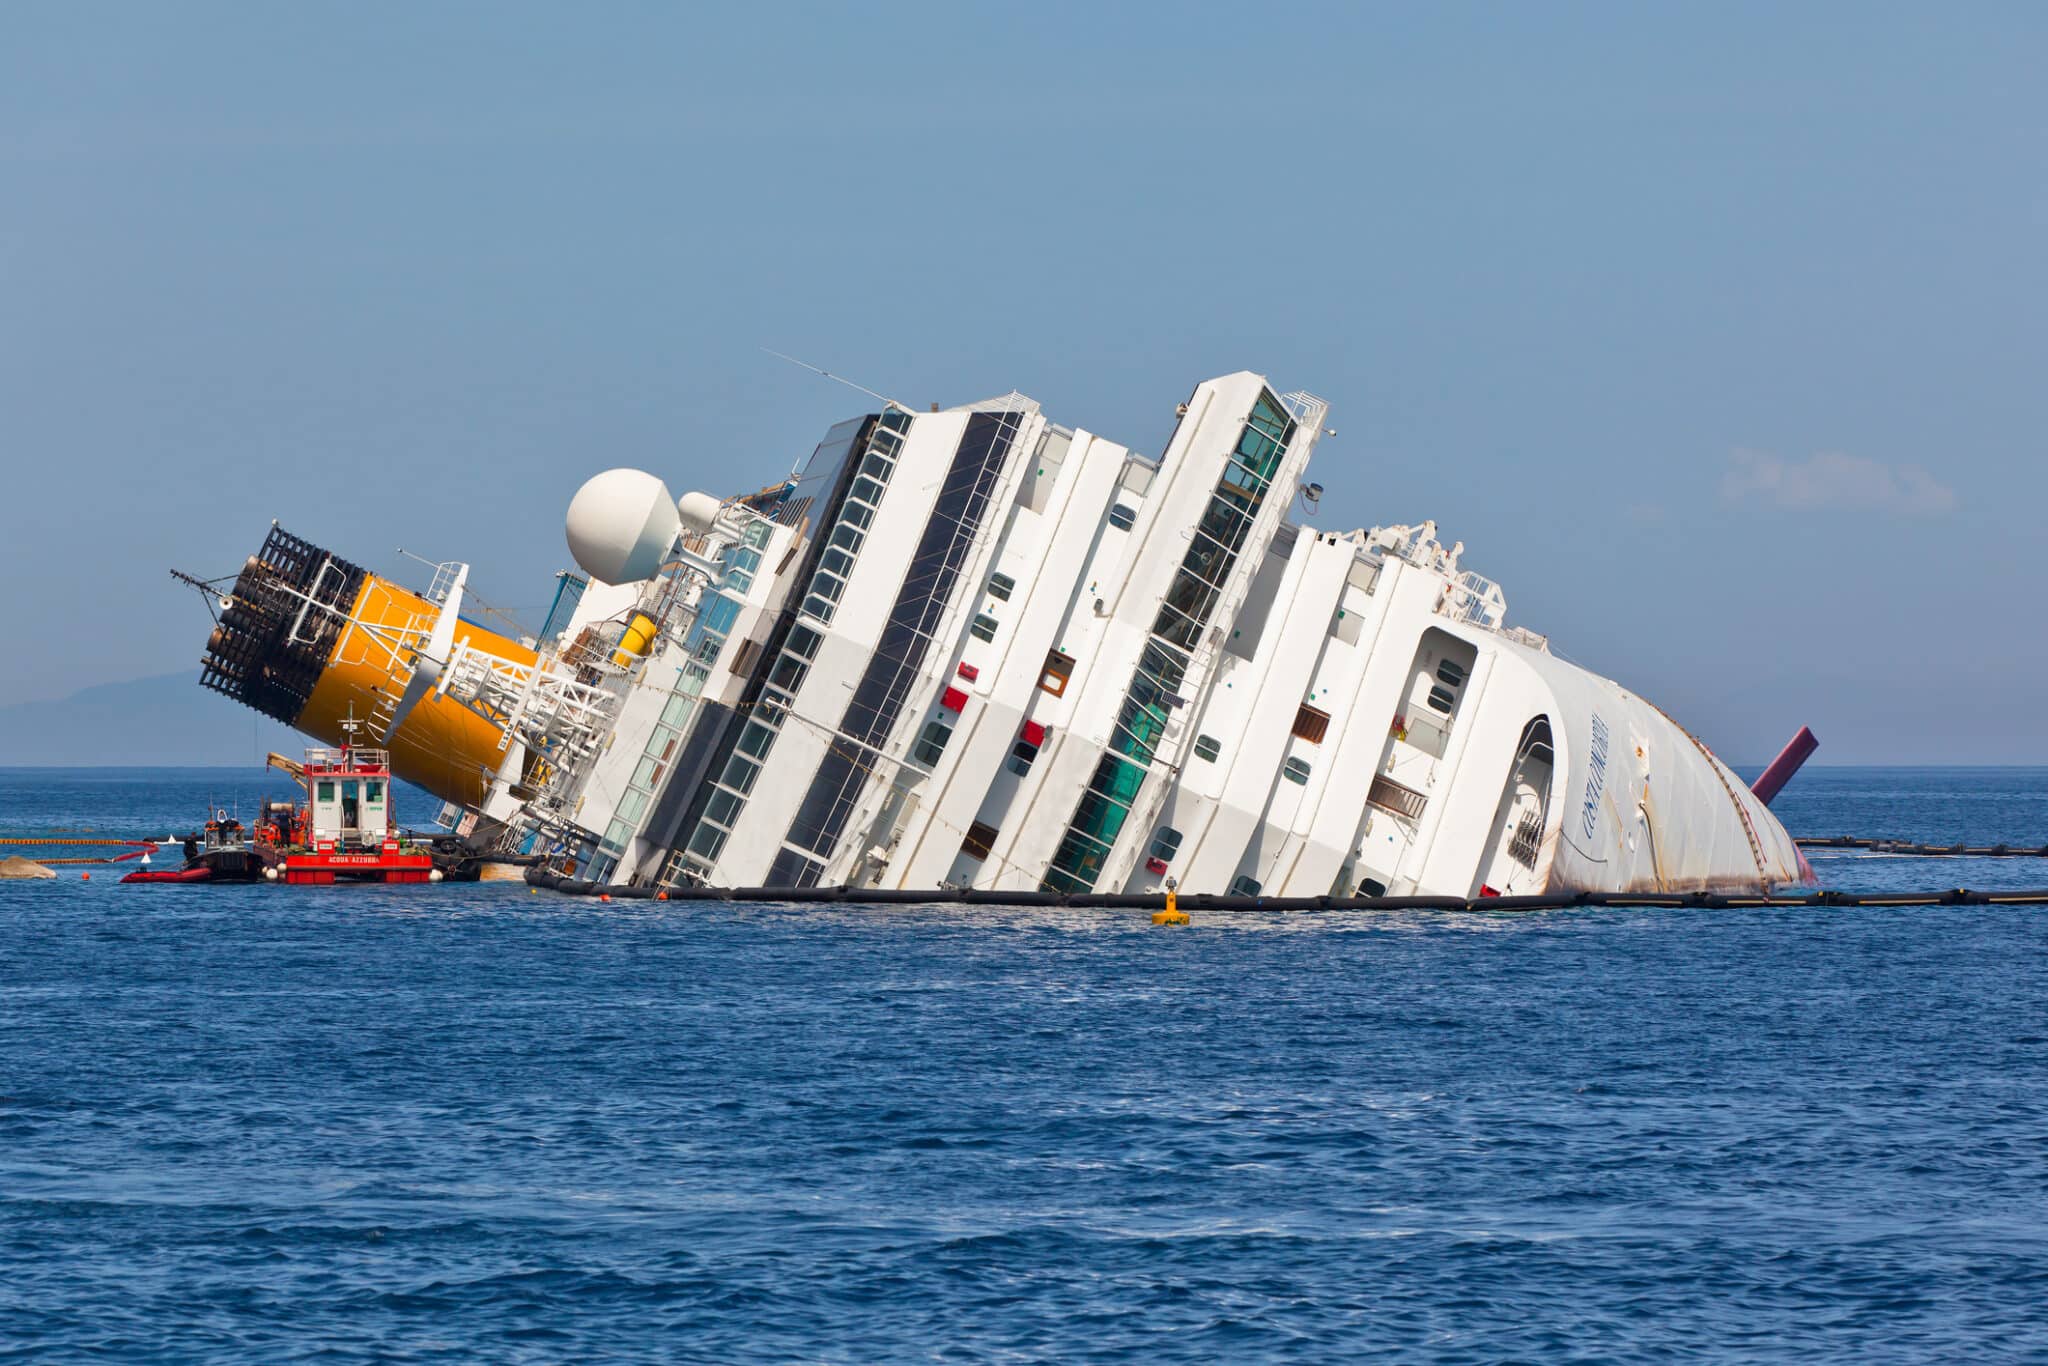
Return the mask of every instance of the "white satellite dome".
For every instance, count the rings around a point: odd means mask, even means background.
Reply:
[[[577,564],[594,579],[611,585],[642,581],[655,575],[675,542],[681,525],[677,507],[662,479],[644,471],[622,468],[605,471],[585,482],[569,504],[565,528],[568,547]]]

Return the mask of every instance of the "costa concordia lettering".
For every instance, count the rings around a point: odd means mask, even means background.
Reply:
[[[674,498],[657,474],[615,469],[592,477],[568,508],[567,547],[580,572],[559,573],[554,609],[536,636],[515,640],[462,617],[466,569],[451,561],[415,593],[277,528],[219,597],[201,683],[332,744],[358,721],[391,751],[394,772],[444,799],[441,821],[483,850],[543,854],[597,883],[1140,892],[1165,887],[1248,896],[1761,890],[1811,881],[1802,857],[1766,804],[1701,742],[1640,696],[1551,654],[1545,637],[1508,623],[1504,592],[1440,543],[1433,522],[1331,533],[1295,520],[1321,493],[1303,480],[1328,407],[1241,372],[1197,384],[1157,458],[1050,420],[1020,393],[930,413],[890,403],[834,426],[794,474],[752,494]]]

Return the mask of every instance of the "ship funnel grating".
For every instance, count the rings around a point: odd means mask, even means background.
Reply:
[[[338,624],[336,613],[346,615],[368,574],[365,570],[273,525],[264,543],[239,574],[202,661],[201,684],[289,725],[296,721],[327,663]],[[314,603],[333,612],[308,610]]]

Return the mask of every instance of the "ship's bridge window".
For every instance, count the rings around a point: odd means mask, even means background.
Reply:
[[[1168,863],[1176,856],[1184,838],[1182,832],[1170,827],[1161,827],[1156,833],[1150,849],[1150,856]]]
[[[992,642],[995,638],[999,625],[996,619],[986,614],[976,614],[970,626],[970,634],[983,641]]]
[[[988,584],[988,593],[999,600],[1009,600],[1017,583],[1012,576],[1000,573],[991,574]]]
[[[1196,758],[1206,762],[1214,763],[1219,759],[1221,750],[1220,741],[1209,735],[1203,734],[1198,736],[1194,744],[1193,751]]]
[[[1113,505],[1108,515],[1110,525],[1120,530],[1128,531],[1133,527],[1136,515],[1134,510],[1127,505],[1119,503]]]
[[[1262,891],[1262,883],[1248,875],[1240,874],[1231,882],[1229,889],[1229,895],[1244,897],[1258,897]]]
[[[335,796],[335,784],[330,780],[321,780],[317,786],[317,800],[324,802],[331,802]]]
[[[952,733],[952,728],[940,720],[933,720],[926,725],[913,752],[913,758],[921,765],[927,768],[937,767]]]
[[[364,787],[364,800],[369,803],[373,803],[381,801],[383,797],[383,783],[378,780],[366,780]]]
[[[1328,713],[1306,704],[1300,704],[1292,729],[1292,735],[1313,744],[1320,744],[1325,737],[1330,718]]]
[[[872,505],[878,505],[881,500],[882,485],[873,479],[864,476],[856,479],[847,497]]]
[[[1310,765],[1302,759],[1290,757],[1283,763],[1282,776],[1288,780],[1297,784],[1306,784],[1312,770]]]
[[[1057,650],[1053,650],[1048,653],[1043,669],[1040,684],[1043,690],[1055,696],[1063,696],[1076,663],[1073,657]]]

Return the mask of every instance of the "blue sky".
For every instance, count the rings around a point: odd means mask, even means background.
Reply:
[[[586,475],[618,463],[655,469],[676,489],[738,490],[789,468],[859,398],[761,354],[773,345],[916,404],[1025,389],[1059,419],[1156,451],[1194,380],[1245,367],[1331,398],[1336,430],[1316,464],[1328,526],[1436,519],[1507,592],[1513,617],[1663,705],[1733,760],[1764,758],[1803,721],[1832,761],[2048,762],[2044,433],[2048,433],[2048,10],[2037,6],[1016,6],[14,5],[0,12],[0,439],[7,488],[0,704],[196,665],[209,623],[164,568],[232,572],[273,519],[374,567],[405,569],[393,548],[470,561],[485,599],[534,612],[565,560],[561,512]]]

